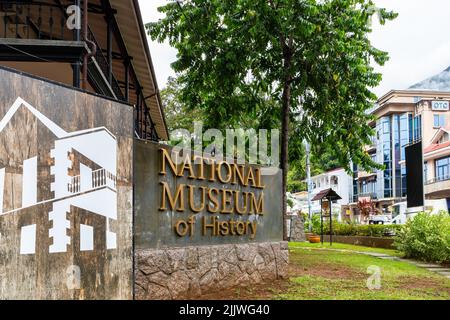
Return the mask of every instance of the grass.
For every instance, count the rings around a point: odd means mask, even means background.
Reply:
[[[401,256],[401,253],[393,249],[372,248],[372,247],[361,246],[346,244],[338,243],[334,243],[330,246],[329,242],[324,242],[324,244],[322,247],[321,243],[297,242],[293,242],[288,244],[291,249],[300,248],[306,248],[329,249],[333,249],[346,250],[366,252],[370,252],[381,253],[390,255],[395,256]]]
[[[357,251],[365,251],[383,253],[391,255],[400,255],[394,250],[372,248],[333,243],[333,248],[348,251],[316,250],[322,248],[321,244],[298,243],[290,243],[290,254],[289,279],[272,282],[268,285],[256,285],[249,288],[242,288],[230,293],[222,292],[219,298],[230,299],[265,299],[288,300],[450,300],[450,280],[427,270],[403,261],[395,261],[382,259],[353,252]],[[374,267],[380,271],[380,289],[368,290],[367,282],[373,273],[369,273]],[[325,244],[323,248],[329,248]]]
[[[392,255],[400,255],[394,250],[373,248],[333,243],[333,249],[352,250],[348,251],[312,250],[310,248],[322,248],[321,244],[293,243],[290,246],[290,262],[291,266],[289,284],[286,292],[279,292],[272,298],[293,300],[300,299],[335,299],[352,300],[359,299],[370,300],[399,299],[403,300],[416,299],[450,299],[450,280],[429,271],[406,262],[387,260],[352,252],[357,251],[374,252]],[[367,281],[371,274],[368,268],[377,268],[380,272],[381,288],[377,290],[368,290]],[[329,248],[328,244],[322,247]]]
[[[379,290],[368,290],[365,284],[351,279],[341,280],[329,279],[322,277],[306,276],[292,279],[292,286],[287,293],[279,294],[273,298],[280,300],[374,300],[449,300],[448,294],[441,291],[437,291],[433,288],[420,288],[416,289],[409,287],[402,288],[391,285],[383,287]]]

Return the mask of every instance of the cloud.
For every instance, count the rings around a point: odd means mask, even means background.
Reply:
[[[381,26],[375,22],[373,26],[373,31],[370,38],[374,46],[389,53],[391,59],[382,67],[376,67],[376,71],[383,73],[383,81],[374,91],[379,97],[392,89],[404,89],[446,69],[450,64],[450,36],[446,36],[446,30],[450,30],[450,21],[449,17],[450,7],[450,1],[444,0],[398,0],[394,1],[388,0],[375,0],[376,5],[382,7],[393,10],[399,14],[398,18]]]
[[[175,76],[175,73],[170,66],[176,59],[177,50],[170,46],[168,42],[160,43],[151,40],[151,39],[148,35],[147,37],[157,79],[158,84],[161,89],[166,86],[168,78]],[[164,14],[158,13],[157,8],[164,5],[169,1],[166,0],[139,0],[142,15],[144,23],[155,22],[164,17]]]
[[[450,36],[448,32],[450,28],[450,1],[446,0],[374,0],[377,6],[393,10],[399,14],[398,18],[381,27],[374,18],[373,31],[370,38],[374,46],[389,53],[390,59],[384,67],[375,66],[377,71],[383,73],[383,80],[379,86],[373,89],[376,94],[380,96],[392,89],[403,89],[408,87],[446,69],[450,64]],[[160,88],[165,87],[168,77],[176,75],[169,65],[176,60],[176,50],[167,43],[152,42],[149,38],[149,44]],[[169,0],[139,0],[144,22],[156,21],[164,16],[157,11],[158,7],[166,4]]]

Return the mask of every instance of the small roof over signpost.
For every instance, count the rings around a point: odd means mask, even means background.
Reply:
[[[333,201],[342,199],[333,189],[329,188],[321,191],[312,199],[312,201],[316,201],[325,199]]]
[[[321,241],[323,246],[323,220],[322,203],[323,199],[328,200],[329,204],[330,224],[330,245],[332,245],[332,204],[331,206],[332,201],[334,201],[342,199],[333,189],[329,188],[321,191],[311,200],[314,201],[320,201],[321,203]]]

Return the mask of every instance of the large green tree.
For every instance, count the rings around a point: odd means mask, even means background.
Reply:
[[[161,90],[161,97],[169,133],[170,133],[177,129],[185,129],[192,133],[194,129],[194,122],[204,121],[205,115],[201,110],[197,108],[193,109],[188,107],[181,99],[181,88],[179,83],[176,78],[170,77],[165,88]]]
[[[191,109],[181,99],[182,90],[180,85],[176,78],[170,77],[165,88],[161,90],[161,96],[169,131],[172,132],[177,129],[185,129],[190,132],[194,132],[194,122],[201,122],[208,121],[208,115],[204,113],[198,108]],[[306,160],[305,149],[303,141],[299,140],[296,135],[291,132],[291,136],[289,148],[289,168],[287,180],[287,188],[289,192],[306,191]],[[238,119],[232,119],[236,121],[231,122],[226,119],[220,125],[220,127],[227,128],[233,128],[237,127],[247,129],[251,128],[256,129],[279,126],[279,116],[273,113],[274,105],[267,102],[267,109],[266,114],[273,115],[270,117],[263,115],[244,114]],[[335,169],[341,165],[334,155],[333,148],[323,145],[319,148],[315,148],[311,155],[311,172],[313,176],[328,170]],[[171,135],[171,143],[176,144],[179,142],[175,136]],[[210,142],[204,142],[206,147]]]
[[[363,0],[187,0],[172,2],[158,9],[166,16],[157,22],[146,24],[152,39],[166,40],[178,50],[177,60],[172,66],[179,75],[182,91],[181,100],[191,108],[199,108],[207,114],[210,126],[241,117],[242,114],[257,114],[268,101],[275,101],[277,108],[272,111],[280,116],[282,142],[280,166],[283,171],[283,186],[286,191],[287,178],[289,133],[294,134],[297,140],[307,139],[313,147],[326,145],[333,146],[335,158],[346,167],[352,161],[368,168],[375,165],[363,150],[362,145],[368,144],[372,129],[366,124],[370,117],[366,112],[377,98],[369,89],[378,85],[382,77],[371,66],[371,60],[381,65],[388,59],[387,54],[373,47],[368,38],[371,28],[371,19],[376,12],[381,22],[395,18],[395,13],[375,7],[373,1]],[[285,211],[287,201],[283,201]]]

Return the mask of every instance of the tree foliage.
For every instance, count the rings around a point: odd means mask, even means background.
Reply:
[[[441,212],[438,214],[422,213],[417,214],[414,218],[408,220],[406,224],[397,235],[395,245],[399,251],[403,252],[407,257],[416,258],[431,262],[450,263],[450,217],[448,212]]]
[[[205,116],[201,110],[197,108],[193,109],[189,109],[187,105],[181,100],[181,96],[180,85],[176,78],[169,77],[167,86],[161,90],[161,99],[162,101],[169,133],[177,129],[186,129],[193,133],[194,127],[194,122],[199,122],[204,120]]]
[[[204,113],[199,108],[190,109],[181,99],[181,87],[177,79],[172,77],[168,79],[166,87],[160,91],[169,133],[177,129],[186,129],[190,132],[194,131],[193,122],[201,122],[208,121],[208,115]],[[290,165],[288,175],[288,191],[293,192],[303,191],[307,190],[306,180],[306,160],[304,143],[293,135],[291,137],[289,152],[289,161]],[[333,154],[333,149],[322,145],[322,148],[316,148],[311,155],[311,172],[313,176],[321,173],[330,170],[340,167],[341,165]],[[230,128],[236,127],[251,128],[266,128],[266,125],[260,123],[258,118],[253,118],[243,114],[240,120],[232,123],[230,122],[221,123],[220,126]],[[275,127],[279,127],[279,116],[272,116],[271,120],[263,119],[267,122],[271,122]],[[173,137],[172,143],[175,144],[179,141]]]
[[[298,141],[308,140],[313,148],[332,147],[334,157],[339,163],[348,168],[351,161],[367,169],[376,165],[364,151],[362,146],[370,143],[369,138],[373,132],[367,123],[371,117],[366,112],[377,98],[369,89],[378,85],[382,76],[374,71],[371,60],[381,65],[386,62],[388,55],[372,46],[368,38],[371,28],[371,18],[376,12],[382,24],[387,20],[395,18],[396,14],[383,9],[376,8],[371,0],[187,0],[169,3],[158,10],[166,16],[158,22],[146,24],[147,28],[153,39],[166,40],[178,50],[178,59],[171,65],[179,75],[181,86],[181,100],[191,109],[198,108],[206,114],[208,126],[220,128],[226,123],[239,122],[244,114],[253,119],[260,119],[260,125],[271,125],[264,120],[278,118],[277,125],[282,128],[281,167],[284,171],[283,184],[286,189],[289,136]]]

